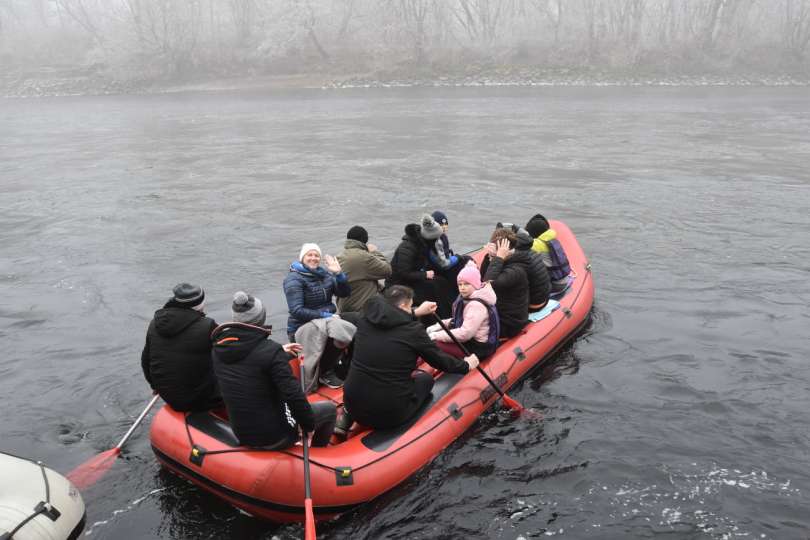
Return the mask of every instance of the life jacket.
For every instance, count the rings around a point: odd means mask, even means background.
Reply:
[[[560,243],[557,239],[546,241],[544,241],[545,245],[547,246],[552,265],[547,268],[550,278],[555,281],[565,278],[571,273],[571,268],[564,250]]]
[[[498,313],[495,306],[491,305],[479,298],[471,298],[466,301],[478,301],[486,307],[489,317],[489,331],[486,345],[493,347],[497,347],[500,330],[500,325]],[[453,328],[460,328],[463,324],[463,313],[465,305],[464,299],[459,295],[452,305],[453,320]]]

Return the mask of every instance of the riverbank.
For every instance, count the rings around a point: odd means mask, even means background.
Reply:
[[[251,71],[225,76],[209,74],[178,78],[115,77],[96,67],[47,66],[31,68],[10,68],[0,74],[0,96],[7,98],[25,98],[89,95],[149,94],[248,90],[409,87],[496,86],[810,86],[810,74],[765,73],[756,71],[744,73],[692,71],[628,70],[596,68],[555,68],[507,65],[469,65],[447,69],[426,68],[412,69],[407,67],[366,73],[343,73],[320,71],[274,74]]]

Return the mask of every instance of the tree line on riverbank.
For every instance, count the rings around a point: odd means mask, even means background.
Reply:
[[[810,72],[810,0],[246,0],[0,0],[0,60],[9,73],[47,69],[80,69],[100,80],[137,81],[179,81],[232,76],[318,73],[336,77],[364,74],[386,77],[436,77],[471,72],[501,73],[528,69],[585,70],[618,73],[682,74],[752,72],[806,75]]]

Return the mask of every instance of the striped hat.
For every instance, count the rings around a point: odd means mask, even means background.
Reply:
[[[185,307],[193,308],[202,304],[205,297],[204,291],[201,287],[187,283],[180,283],[173,288],[173,301]]]
[[[266,312],[260,299],[248,294],[243,291],[238,291],[233,295],[232,312],[233,321],[259,325],[263,325],[266,318]]]

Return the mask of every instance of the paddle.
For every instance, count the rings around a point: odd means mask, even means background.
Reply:
[[[310,472],[309,452],[308,433],[302,428],[302,438],[304,466],[305,498],[305,540],[316,540],[316,535],[315,522],[311,495]],[[300,379],[304,395],[306,395],[304,371],[304,365],[302,361],[300,364]]]
[[[116,457],[120,454],[123,446],[157,401],[160,396],[156,394],[150,401],[117,445],[111,449],[97,455],[79,466],[66,475],[67,477],[77,488],[82,489],[89,487],[99,480],[111,467],[114,462]]]
[[[505,394],[486,372],[480,366],[476,366],[478,370],[492,387],[500,396],[505,404],[511,409],[521,413],[525,410],[523,406]],[[434,316],[442,328],[467,357],[471,354],[469,352],[466,348],[456,337],[445,324],[439,316],[434,312]]]

